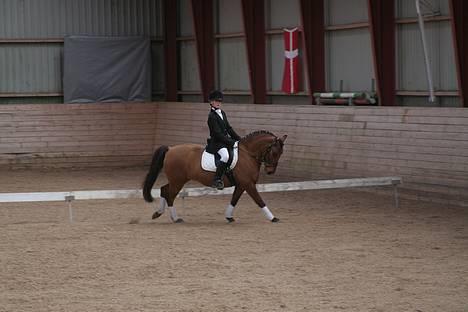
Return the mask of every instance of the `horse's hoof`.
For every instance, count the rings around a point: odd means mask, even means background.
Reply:
[[[179,218],[174,221],[172,222],[177,223],[184,223],[184,220],[180,218]]]
[[[277,218],[275,217],[270,221],[274,223],[281,221]]]
[[[154,212],[154,214],[152,215],[152,219],[154,219],[159,218],[162,214],[158,211]]]
[[[228,223],[231,223],[235,221],[236,220],[232,217],[226,217],[226,221],[227,219]]]

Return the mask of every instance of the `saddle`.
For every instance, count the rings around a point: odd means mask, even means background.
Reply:
[[[203,151],[201,159],[201,165],[202,169],[208,171],[212,172],[216,172],[217,165],[219,164],[220,158],[219,154],[218,153],[214,154],[208,153],[205,148]],[[228,171],[231,171],[236,166],[238,158],[238,143],[237,141],[234,145],[233,150],[233,158],[231,163],[228,168]]]

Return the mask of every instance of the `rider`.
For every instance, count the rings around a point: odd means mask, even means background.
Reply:
[[[220,155],[220,162],[217,168],[215,176],[211,187],[221,190],[224,189],[223,176],[232,160],[233,154],[233,147],[236,141],[240,140],[240,136],[233,130],[229,123],[225,112],[220,109],[223,98],[223,93],[218,90],[214,90],[209,95],[208,99],[211,109],[208,118],[208,124],[210,132],[210,137],[208,140],[207,152],[214,154],[217,153]]]

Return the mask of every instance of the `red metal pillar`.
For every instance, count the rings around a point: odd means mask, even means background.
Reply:
[[[248,54],[249,72],[251,88],[254,103],[266,103],[266,73],[265,52],[266,48],[265,35],[265,19],[264,0],[242,0],[242,5],[244,25],[246,40]]]
[[[165,82],[166,96],[165,94],[166,101],[178,101],[177,93],[178,89],[177,80],[177,43],[176,39],[177,35],[177,1],[169,0],[164,0],[164,11],[165,31],[164,40],[165,62]]]
[[[209,93],[214,89],[215,85],[214,34],[213,11],[213,0],[191,0],[196,41],[199,65],[200,78],[204,101],[207,101]]]
[[[468,3],[463,0],[450,0],[450,7],[452,19],[452,28],[454,47],[456,58],[456,63],[459,91],[462,101],[462,107],[468,107],[468,39],[464,38],[468,32]]]
[[[325,92],[325,37],[324,14],[324,0],[301,0],[301,7],[302,25],[304,42],[305,56],[305,61],[309,86],[311,103],[314,103],[314,99],[312,95],[315,92]]]
[[[395,11],[394,0],[368,0],[368,6],[374,61],[374,71],[376,78],[377,91],[380,105],[387,106],[391,106],[396,105],[395,99],[396,93],[396,72],[395,49]]]

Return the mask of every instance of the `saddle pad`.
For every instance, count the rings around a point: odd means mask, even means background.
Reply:
[[[209,153],[204,150],[202,156],[201,161],[201,165],[202,169],[207,171],[216,172],[216,168],[214,154]],[[233,152],[233,160],[230,166],[230,170],[234,168],[237,162],[238,158],[238,143],[237,141],[234,145]]]

